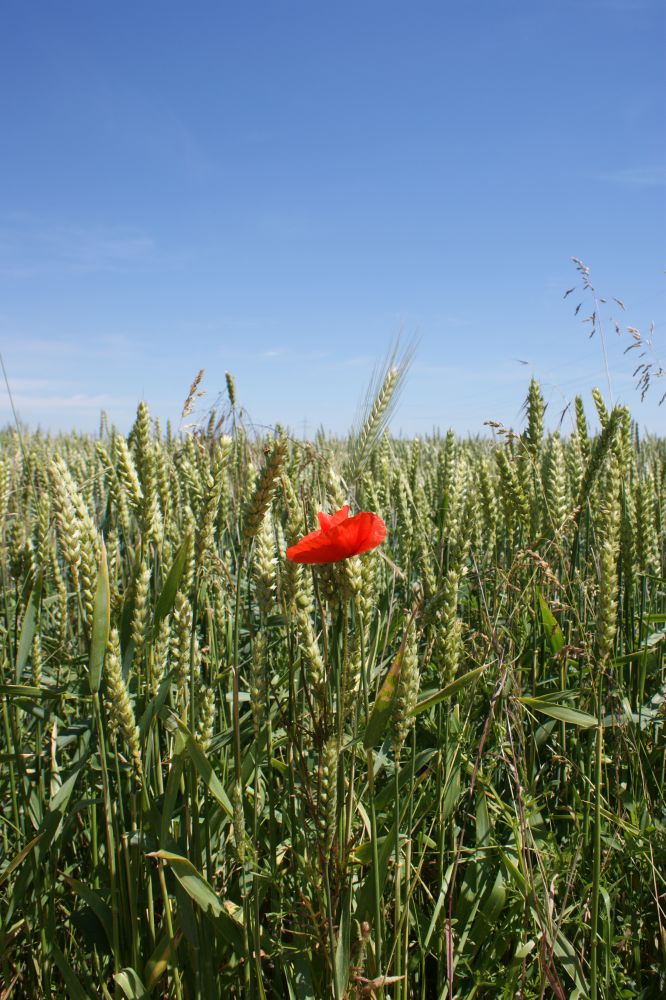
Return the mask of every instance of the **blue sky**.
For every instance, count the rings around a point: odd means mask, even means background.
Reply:
[[[554,422],[568,399],[597,385],[607,391],[599,340],[580,322],[592,306],[563,292],[578,282],[570,257],[583,258],[601,295],[623,299],[625,315],[611,301],[605,310],[613,398],[629,403],[642,428],[664,432],[666,405],[657,408],[658,387],[642,405],[632,385],[628,335],[616,338],[611,318],[646,332],[653,321],[655,353],[666,364],[666,69],[666,8],[660,0],[393,2],[174,3],[14,2],[4,4],[0,54],[0,344],[20,417],[34,427],[95,429],[102,407],[119,427],[128,428],[139,398],[146,398],[154,414],[177,423],[190,380],[204,366],[210,401],[223,386],[225,369],[235,373],[240,399],[258,425],[285,423],[297,432],[322,426],[343,433],[352,422],[371,373],[398,333],[419,340],[416,356],[392,427],[407,434],[425,434],[436,426],[477,434],[489,418],[517,426],[530,374],[541,378]],[[5,388],[1,388],[0,423],[11,419]]]

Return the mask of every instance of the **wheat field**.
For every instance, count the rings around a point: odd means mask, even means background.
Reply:
[[[50,436],[7,428],[0,436],[0,664],[0,997],[253,998],[456,998],[656,998],[666,995],[666,739],[664,638],[666,634],[666,441],[640,438],[626,408],[607,409],[600,393],[571,407],[566,434],[544,433],[544,399],[535,380],[529,386],[522,432],[495,426],[489,438],[459,440],[451,433],[404,441],[383,430],[400,372],[389,367],[359,429],[347,439],[294,440],[283,428],[259,438],[244,423],[230,376],[225,406],[188,431],[162,430],[142,402],[128,438],[103,421],[98,436]],[[387,541],[364,555],[314,567],[287,561],[285,550],[345,502],[385,519]]]

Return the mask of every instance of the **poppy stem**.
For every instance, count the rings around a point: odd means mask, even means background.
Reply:
[[[381,901],[381,893],[377,828],[375,804],[373,751],[370,747],[367,752],[367,764],[370,816],[373,877],[374,901],[375,941],[375,973],[377,977],[381,976],[382,952]],[[361,674],[365,712],[365,726],[367,727],[369,716],[368,680],[366,670],[366,656],[365,639],[363,618],[359,619],[360,625],[361,647]]]

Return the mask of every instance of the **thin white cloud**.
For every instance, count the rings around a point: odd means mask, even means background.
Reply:
[[[165,258],[158,255],[158,248],[155,240],[147,234],[137,230],[99,226],[84,226],[47,218],[13,216],[0,221],[0,277],[10,280],[28,279],[47,273],[83,274],[102,272],[118,272],[167,265]]]
[[[487,386],[495,387],[501,385],[510,386],[527,384],[529,380],[529,367],[520,364],[506,365],[496,365],[486,368],[471,365],[467,366],[460,365],[434,364],[415,362],[411,368],[414,378],[427,380],[432,377],[446,384],[450,383],[458,385],[466,382],[470,387]],[[479,395],[480,399],[488,398],[488,388],[484,389]]]
[[[72,381],[53,378],[37,378],[9,377],[9,383],[12,394],[21,393],[27,393],[48,390],[54,390],[66,388],[74,385]],[[5,390],[3,381],[0,385],[0,397]]]
[[[61,396],[57,395],[33,395],[19,392],[12,394],[15,408],[24,419],[30,419],[32,411],[49,412],[67,410],[89,410],[98,411],[103,408],[128,406],[135,407],[136,403],[134,399],[119,397],[106,393],[93,394],[75,393]],[[9,402],[5,390],[0,390],[0,413],[9,410]]]
[[[246,362],[269,361],[286,359],[297,360],[301,362],[312,360],[319,360],[328,356],[328,352],[305,352],[282,346],[277,346],[255,351],[230,351],[223,349],[219,352],[228,360],[241,363]]]
[[[305,353],[301,355],[304,360],[320,361],[331,357],[331,351],[313,350]]]
[[[354,356],[346,358],[342,358],[332,355],[329,351],[328,353],[311,356],[299,355],[299,361],[306,361],[311,362],[311,370],[322,371],[332,371],[341,369],[360,368],[366,368],[370,370],[376,362],[376,358],[369,356]]]
[[[467,318],[454,315],[435,315],[432,321],[434,325],[446,326],[447,327],[466,328],[474,325],[475,321],[471,318]]]
[[[288,351],[284,348],[279,348],[275,349],[270,349],[262,352],[257,356],[261,359],[266,360],[272,360],[286,358]]]
[[[3,330],[0,333],[0,341],[5,359],[10,358],[14,367],[29,367],[34,369],[35,359],[61,359],[73,358],[78,361],[87,360],[122,360],[131,357],[136,358],[142,347],[141,342],[123,335],[108,335],[82,336],[78,339],[58,337],[25,337],[20,332]]]
[[[653,187],[666,185],[666,165],[659,166],[646,166],[620,169],[599,174],[600,179],[623,185],[638,187]]]

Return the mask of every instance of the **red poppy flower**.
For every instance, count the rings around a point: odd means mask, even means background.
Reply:
[[[342,509],[331,515],[317,513],[320,529],[307,534],[296,544],[287,549],[287,559],[298,563],[317,564],[340,561],[367,551],[379,545],[386,537],[387,529],[382,519],[371,512],[361,512],[349,518],[349,506],[345,505]]]

